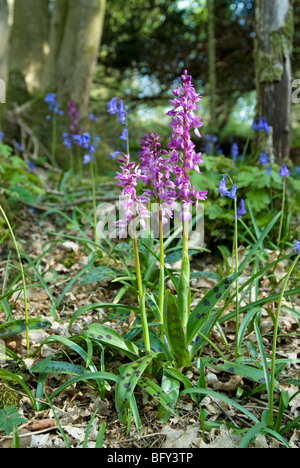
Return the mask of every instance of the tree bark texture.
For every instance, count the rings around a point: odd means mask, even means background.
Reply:
[[[79,110],[80,116],[85,116],[87,111],[89,100],[89,92],[97,60],[102,35],[106,0],[62,0],[56,0],[51,23],[50,44],[50,54],[48,59],[47,74],[45,81],[45,90],[57,93],[58,100],[62,105],[71,100],[76,103]]]
[[[6,0],[0,0],[0,79],[7,81],[7,70],[8,48],[9,31],[8,18],[8,8]]]
[[[23,79],[28,92],[32,94],[40,90],[43,82],[46,60],[49,50],[49,32],[50,22],[48,6],[49,8],[49,0],[15,0],[14,9],[14,18],[10,41],[9,54],[9,87],[11,78],[12,80],[11,86],[14,87],[14,78],[18,76],[17,81]]]
[[[217,86],[216,63],[216,54],[215,31],[215,22],[214,13],[215,9],[214,0],[207,0],[208,18],[208,57],[209,77],[210,99],[210,119],[211,127],[215,129],[216,127],[216,119],[217,97]]]
[[[289,0],[257,0],[256,9],[256,19],[257,29],[255,49],[256,80],[257,82],[257,115],[265,118],[272,129],[271,134],[273,139],[271,144],[273,155],[272,155],[279,164],[284,158],[289,158],[290,144],[291,114],[292,80],[291,61],[292,46],[294,33],[293,14],[293,8]],[[268,143],[270,146],[270,135]]]

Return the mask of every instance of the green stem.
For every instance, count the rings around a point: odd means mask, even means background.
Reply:
[[[182,263],[180,275],[178,285],[178,308],[179,308],[182,325],[184,330],[186,330],[190,309],[190,267],[188,251],[188,240],[189,224],[189,220],[185,220],[187,221],[183,221],[183,231],[182,254]]]
[[[24,297],[25,317],[26,342],[27,352],[27,357],[29,357],[30,350],[29,347],[28,323],[28,318],[27,299],[26,288],[25,277],[22,263],[19,249],[10,223],[1,205],[0,206],[0,210],[8,226],[17,254],[19,262],[22,280]]]
[[[238,334],[239,330],[239,291],[238,278],[236,281],[236,325],[235,323],[236,328],[235,351],[235,358],[238,358],[239,356]],[[234,200],[235,214],[235,232],[234,236],[235,250],[235,266],[236,274],[238,271],[238,228],[237,207],[237,200],[236,196]]]
[[[244,228],[247,232],[254,242],[255,244],[257,240],[253,234],[243,220],[240,218],[239,220],[241,224],[242,224]]]
[[[56,137],[57,129],[56,116],[53,112],[52,129],[52,151],[51,149],[52,165],[56,164],[55,163],[56,157]]]
[[[93,210],[93,214],[94,234],[94,240],[96,244],[98,243],[97,232],[97,214],[96,195],[95,175],[94,168],[94,161],[91,161],[90,164],[90,176],[92,184],[92,194]]]
[[[282,231],[284,215],[285,208],[285,204],[286,186],[286,179],[284,176],[283,184],[282,203],[282,210],[281,214],[279,230],[278,235],[277,245],[279,248],[280,244]]]
[[[143,336],[146,354],[149,355],[151,354],[150,342],[148,324],[145,306],[145,301],[141,275],[140,263],[138,247],[137,236],[136,230],[133,224],[133,244],[135,261],[136,273],[139,297],[139,301],[141,317],[142,326],[143,332]]]
[[[160,267],[159,288],[159,322],[163,323],[164,298],[164,252],[163,233],[162,214],[159,205],[159,231],[160,253]],[[158,327],[159,331],[159,334],[162,338],[163,330],[163,324]]]
[[[275,365],[277,342],[278,328],[281,306],[284,295],[285,290],[292,272],[300,257],[300,253],[299,253],[292,264],[284,280],[281,292],[278,303],[277,310],[275,317],[273,337],[272,352],[271,366],[270,377],[270,385],[269,418],[269,425],[273,427],[273,418],[274,398],[275,376]]]

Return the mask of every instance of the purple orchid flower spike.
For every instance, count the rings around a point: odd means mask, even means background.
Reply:
[[[141,171],[138,166],[136,166],[135,162],[130,162],[130,155],[124,155],[124,159],[119,159],[122,172],[117,172],[116,178],[118,182],[118,185],[122,187],[121,197],[123,198],[122,205],[124,211],[121,215],[120,219],[114,224],[120,229],[119,234],[120,239],[125,233],[127,227],[138,215],[142,229],[146,229],[147,226],[146,219],[151,217],[151,213],[147,208],[147,203],[151,200],[145,195],[137,196],[136,191],[137,181],[143,178]]]
[[[203,162],[201,154],[195,151],[195,145],[191,139],[190,131],[193,130],[196,136],[200,138],[201,136],[199,129],[203,124],[200,117],[196,116],[195,111],[199,109],[197,103],[201,101],[201,97],[195,90],[192,84],[192,78],[185,70],[181,78],[181,85],[173,90],[174,98],[170,102],[174,108],[166,113],[173,118],[170,124],[172,131],[170,138],[170,142],[167,146],[170,150],[170,162],[173,166],[173,172],[175,176],[175,184],[178,189],[178,194],[177,199],[181,200],[183,204],[183,209],[180,217],[184,220],[190,219],[188,205],[194,203],[197,209],[199,201],[207,199],[207,192],[201,191],[196,192],[191,188],[189,171],[194,170],[200,175],[199,164]]]

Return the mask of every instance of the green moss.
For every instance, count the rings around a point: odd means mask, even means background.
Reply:
[[[0,384],[0,409],[5,409],[10,406],[14,405],[18,406],[19,401],[21,396],[11,389],[5,387]]]
[[[71,252],[73,253],[69,253],[65,258],[63,262],[63,264],[65,267],[66,268],[71,268],[76,262],[75,253]]]
[[[270,37],[270,46],[267,52],[263,50],[259,49],[256,51],[257,57],[257,71],[259,82],[264,83],[271,83],[275,81],[280,81],[284,71],[284,57],[290,54],[293,45],[294,29],[294,23],[293,6],[289,10],[285,19],[285,24],[277,30],[271,32]]]

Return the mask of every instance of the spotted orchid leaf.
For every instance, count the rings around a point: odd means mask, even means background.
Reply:
[[[86,373],[90,373],[90,371],[83,367],[73,364],[69,362],[44,360],[33,365],[29,370],[33,373],[52,373],[69,374],[82,375]]]
[[[186,341],[185,333],[176,299],[170,292],[168,289],[165,293],[164,312],[164,321],[166,334],[169,347],[172,353],[174,359],[179,366],[187,366],[190,362],[190,358]]]
[[[154,355],[141,358],[123,367],[121,371],[120,380],[116,388],[116,406],[120,416],[123,421],[124,419],[124,414],[127,410],[131,408],[132,404],[132,399],[134,390],[138,382],[142,377],[144,372],[155,356]]]
[[[189,317],[187,328],[187,343],[190,344],[195,338],[198,343],[196,347],[198,350],[202,345],[204,339],[197,335],[198,331],[207,336],[207,334],[211,329],[218,317],[218,313],[214,309],[215,305],[224,297],[233,283],[242,273],[234,273],[233,275],[224,278],[216,284],[213,288],[209,290],[193,310]]]
[[[125,340],[118,333],[107,326],[97,323],[91,323],[83,328],[81,334],[85,337],[87,337],[93,340],[99,341],[103,344],[117,350],[132,359],[136,359],[139,355],[139,349],[134,344],[127,340]]]
[[[6,338],[13,335],[24,332],[26,329],[26,323],[25,319],[19,319],[0,325],[0,338]],[[28,330],[37,330],[47,328],[51,326],[51,322],[45,319],[36,318],[28,319]]]
[[[225,361],[220,363],[220,360],[217,358],[203,357],[202,360],[204,365],[233,374],[238,375],[261,384],[266,384],[266,380],[265,375],[263,370],[257,368],[243,363],[238,360],[234,361]]]
[[[181,322],[184,329],[185,329],[188,320],[190,301],[190,264],[189,257],[187,252],[184,252],[182,259],[182,263],[180,275],[178,283],[178,309]]]
[[[153,381],[147,378],[143,378],[138,382],[138,386],[140,387],[155,399],[167,412],[177,416],[177,413],[174,408],[179,394],[179,387],[177,382],[176,389],[172,388],[173,391],[176,392],[176,398],[173,398],[173,395],[172,395]]]

